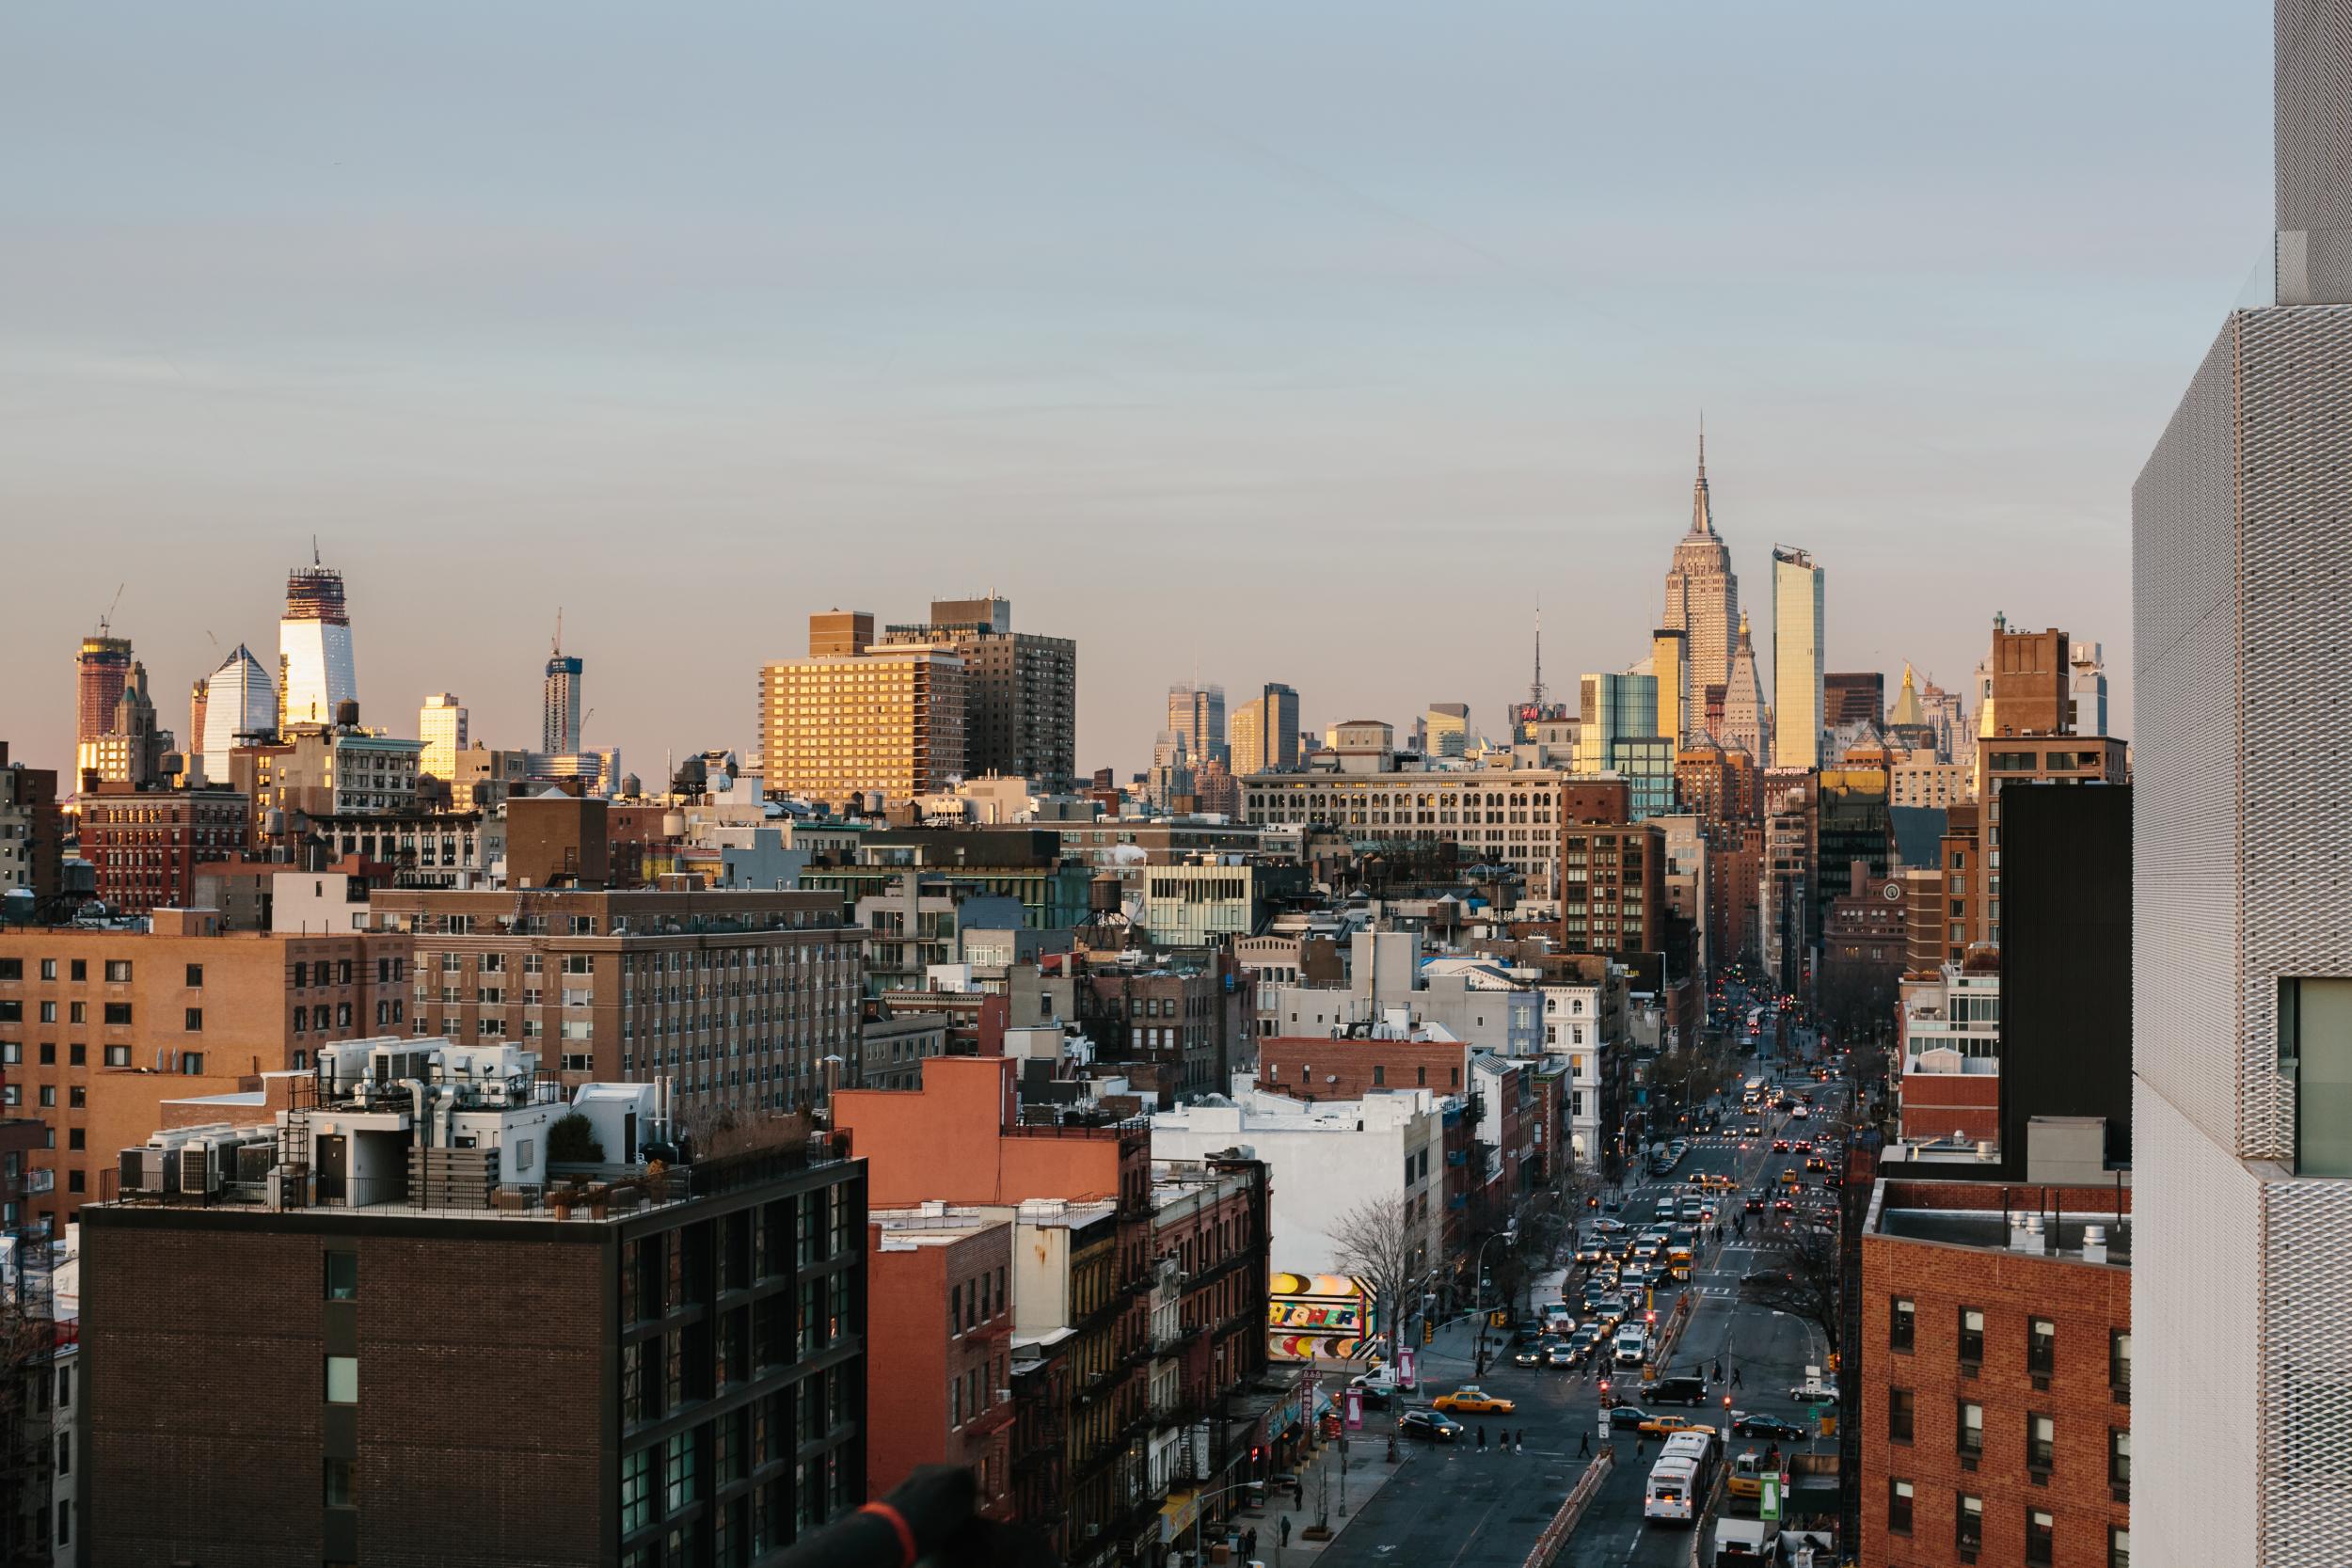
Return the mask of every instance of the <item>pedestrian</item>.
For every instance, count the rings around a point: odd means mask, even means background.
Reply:
[[[1257,1531],[1254,1526],[1246,1529],[1243,1536],[1243,1559],[1245,1562],[1254,1561],[1257,1557]]]
[[[1482,1423],[1476,1430],[1476,1441],[1479,1451],[1484,1452],[1486,1446],[1486,1433]]]
[[[1724,1363],[1719,1357],[1714,1364],[1714,1381],[1720,1383],[1724,1381],[1725,1375]]]
[[[1291,1532],[1290,1517],[1285,1513],[1279,1519],[1278,1528],[1278,1542],[1280,1546],[1287,1547]]]
[[[1589,1432],[1580,1433],[1580,1446],[1578,1458],[1589,1458],[1591,1454],[1591,1435]]]
[[[1742,1382],[1740,1370],[1735,1366],[1731,1372],[1730,1386],[1735,1388],[1742,1387]]]
[[[1524,1453],[1524,1428],[1517,1430],[1514,1441],[1514,1453]]]

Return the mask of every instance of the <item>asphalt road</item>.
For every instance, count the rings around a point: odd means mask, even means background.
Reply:
[[[1425,1447],[1359,1511],[1343,1534],[1323,1555],[1325,1568],[1392,1563],[1399,1568],[1518,1568],[1587,1463],[1579,1440],[1598,1440],[1598,1379],[1592,1372],[1516,1369],[1505,1359],[1478,1380],[1488,1392],[1514,1399],[1518,1406],[1510,1417],[1462,1417],[1470,1440],[1457,1447]],[[1693,1313],[1668,1370],[1709,1376],[1710,1406],[1674,1413],[1722,1420],[1724,1390],[1710,1377],[1717,1355],[1742,1380],[1733,1394],[1736,1408],[1799,1419],[1803,1412],[1786,1397],[1807,1365],[1826,1365],[1820,1330],[1740,1299],[1740,1275],[1765,1263],[1758,1215],[1749,1215],[1749,1238],[1705,1248],[1684,1291],[1693,1294]],[[1646,1440],[1638,1458],[1630,1433],[1616,1435],[1617,1465],[1558,1561],[1575,1566],[1687,1563],[1692,1540],[1685,1528],[1645,1524],[1642,1495],[1658,1440]],[[1744,1140],[1735,1132],[1702,1136],[1671,1178],[1644,1180],[1625,1200],[1620,1217],[1645,1223],[1657,1197],[1700,1172],[1731,1174],[1743,1191],[1775,1181],[1795,1156],[1771,1154],[1772,1130],[1761,1140]],[[1423,1355],[1422,1399],[1470,1381],[1467,1336],[1448,1336]],[[1375,1415],[1356,1442],[1386,1443],[1384,1418]],[[1524,1430],[1524,1451],[1504,1451],[1499,1440],[1502,1429]],[[1639,1399],[1639,1371],[1629,1381],[1611,1375],[1620,1396]],[[1836,1212],[1815,1179],[1811,1201]],[[1661,1322],[1674,1298],[1662,1291],[1658,1299]],[[1482,1452],[1474,1437],[1483,1423],[1489,1442]],[[1822,1109],[1832,1108],[1830,1096],[1815,1085]]]

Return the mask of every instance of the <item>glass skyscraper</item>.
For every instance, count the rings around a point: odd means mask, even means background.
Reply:
[[[1825,709],[1824,595],[1823,572],[1804,550],[1775,546],[1772,555],[1774,617],[1773,642],[1772,766],[1787,768],[1813,768],[1820,767]]]
[[[281,733],[292,725],[333,725],[340,703],[358,701],[351,627],[341,572],[316,563],[311,568],[297,568],[289,573],[285,611],[280,623],[278,727]]]

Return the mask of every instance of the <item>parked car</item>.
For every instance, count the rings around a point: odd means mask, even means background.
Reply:
[[[1434,1410],[1415,1409],[1405,1412],[1398,1420],[1397,1429],[1401,1435],[1446,1443],[1459,1441],[1465,1430],[1461,1424]]]
[[[1805,1428],[1796,1423],[1770,1416],[1738,1413],[1733,1419],[1732,1428],[1734,1435],[1787,1442],[1804,1441],[1810,1434]]]

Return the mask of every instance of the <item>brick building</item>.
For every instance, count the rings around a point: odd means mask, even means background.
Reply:
[[[413,1029],[474,1044],[511,1040],[540,1053],[573,1082],[673,1080],[680,1113],[691,1120],[726,1111],[786,1110],[813,1106],[822,1095],[825,1057],[854,1058],[861,998],[860,942],[834,895],[808,892],[537,890],[386,891],[371,901],[377,928],[405,933],[414,946]]]
[[[93,866],[97,897],[118,911],[137,914],[157,909],[184,907],[193,900],[195,867],[200,863],[239,857],[246,848],[250,801],[236,791],[210,789],[167,791],[102,784],[81,794],[78,837],[80,856]]]
[[[1159,1069],[1159,1081],[1182,1095],[1219,1089],[1257,1053],[1256,975],[1231,954],[1219,952],[1204,969],[1141,971],[1120,966],[1101,968],[1075,977],[1077,1020],[1096,1044],[1096,1059],[1106,1064],[1151,1063]]]
[[[1367,1033],[1337,1037],[1275,1037],[1261,1040],[1256,1081],[1260,1088],[1303,1101],[1360,1100],[1368,1094],[1389,1089],[1428,1088],[1442,1096],[1468,1094],[1470,1048],[1458,1039],[1373,1037]]]
[[[473,1145],[436,1144],[404,1085],[320,1072],[302,1104],[260,1128],[248,1151],[269,1170],[194,1196],[136,1181],[83,1214],[85,1560],[113,1564],[235,1563],[259,1568],[314,1568],[321,1562],[605,1563],[624,1568],[772,1562],[795,1537],[857,1506],[865,1496],[864,1169],[826,1138],[650,1170],[616,1119],[598,1132],[614,1163],[575,1201],[557,1203],[533,1132],[569,1108],[552,1083],[522,1076],[462,1085],[444,1116]],[[446,1085],[464,1069],[445,1042],[375,1041]],[[330,1201],[329,1170],[347,1169],[342,1201]],[[389,1139],[375,1154],[330,1147]]]
[[[1011,1518],[1009,1447],[1015,1410],[1009,1393],[1013,1315],[1009,1278],[1015,1224],[1001,1212],[929,1202],[915,1209],[877,1211],[868,1214],[869,1340],[888,1351],[867,1361],[868,1489],[875,1496],[886,1494],[920,1465],[949,1464],[970,1468],[978,1486],[977,1508],[985,1517]]]
[[[74,1219],[123,1142],[138,1140],[131,1127],[164,1098],[233,1090],[256,1074],[310,1066],[321,1046],[402,1027],[409,984],[407,942],[397,936],[350,932],[294,935],[226,931],[212,911],[158,910],[146,933],[78,927],[0,929],[0,1104],[49,1122],[56,1147],[34,1152],[29,1222],[56,1229]]]
[[[1661,951],[1668,910],[1665,890],[1666,857],[1663,834],[1656,826],[1645,823],[1566,822],[1560,828],[1561,867],[1558,881],[1562,910],[1562,944],[1566,951],[1621,955]]]
[[[910,1209],[930,1203],[1011,1211],[1016,1225],[1012,1366],[1008,1384],[1015,1406],[1010,1457],[1014,1518],[1048,1528],[1063,1561],[1082,1565],[1115,1561],[1148,1531],[1157,1541],[1157,1502],[1148,1489],[1147,1290],[1152,1266],[1150,1130],[1144,1121],[1090,1120],[1073,1114],[1043,1125],[1022,1122],[1012,1060],[949,1055],[927,1061],[920,1089],[842,1091],[833,1098],[833,1120],[868,1168],[872,1201],[877,1208]]]
[[[1872,875],[1862,861],[1850,861],[1847,892],[1831,901],[1825,917],[1820,981],[1820,1006],[1823,1018],[1845,1033],[1866,1037],[1891,1019],[1900,978],[1906,971],[1909,943],[1908,908],[1905,883],[1899,878]]]
[[[1980,1562],[2040,1568],[2120,1568],[2129,1560],[2131,1323],[2129,1190],[2117,1187],[2064,1188],[1887,1180],[1876,1187],[1861,1240],[1860,1386],[1861,1561],[1933,1567]]]

